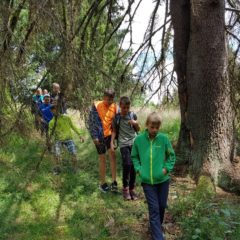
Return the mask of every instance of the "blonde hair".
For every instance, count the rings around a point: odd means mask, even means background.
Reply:
[[[161,125],[161,119],[158,113],[157,112],[153,112],[149,114],[146,120],[146,126],[147,126],[151,123],[157,124]]]

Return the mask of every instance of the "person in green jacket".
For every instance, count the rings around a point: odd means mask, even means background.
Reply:
[[[176,158],[174,151],[169,140],[167,136],[159,132],[161,121],[159,116],[156,112],[152,112],[147,118],[146,124],[147,128],[144,132],[137,136],[134,142],[131,155],[134,166],[135,171],[140,177],[143,189],[148,205],[150,226],[153,240],[164,240],[161,226],[163,222],[165,209],[167,206],[167,202],[169,187],[169,181],[170,177],[169,174],[172,170],[174,166]]]
[[[68,116],[64,114],[59,113],[58,109],[56,105],[52,105],[51,110],[54,116],[52,120],[49,123],[49,133],[50,139],[52,136],[54,140],[55,166],[52,172],[56,175],[60,174],[61,173],[61,169],[60,165],[61,161],[61,148],[64,144],[65,145],[68,151],[72,156],[72,163],[73,171],[76,172],[77,170],[77,164],[76,147],[74,141],[73,142],[72,130],[80,137],[80,141],[83,142],[84,140],[81,136],[80,130],[73,124],[71,118]]]

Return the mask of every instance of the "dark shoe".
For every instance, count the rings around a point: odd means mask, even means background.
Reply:
[[[53,174],[55,175],[59,175],[61,172],[61,168],[57,166],[58,167],[54,167],[53,170]]]
[[[129,189],[127,188],[123,188],[122,192],[123,196],[123,199],[126,200],[131,200],[131,196],[129,192]]]
[[[118,188],[117,183],[115,180],[113,183],[112,181],[111,187],[111,191],[114,192],[118,192]]]
[[[105,183],[101,185],[100,184],[99,188],[101,192],[106,193],[109,191],[109,187],[107,183]]]
[[[138,200],[138,196],[134,190],[135,189],[129,191],[132,201],[133,200]]]

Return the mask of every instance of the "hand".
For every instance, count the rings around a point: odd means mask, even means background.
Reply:
[[[115,144],[113,143],[115,142],[111,142],[111,151],[115,151],[116,147],[117,148]]]
[[[136,124],[137,122],[134,120],[132,119],[128,121],[128,124],[132,126]]]
[[[83,143],[84,143],[85,139],[82,137],[80,137],[80,142]]]
[[[167,173],[166,167],[165,169],[164,167],[162,171],[165,176]]]
[[[94,139],[93,142],[95,145],[99,145],[100,144],[99,139]]]

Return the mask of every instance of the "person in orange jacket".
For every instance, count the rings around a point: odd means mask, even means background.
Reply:
[[[103,100],[94,102],[90,112],[88,126],[89,124],[89,131],[97,150],[99,157],[99,164],[100,182],[99,189],[106,194],[109,190],[113,191],[117,191],[118,189],[116,178],[116,158],[115,151],[111,149],[112,120],[115,116],[117,112],[117,106],[114,100],[115,92],[110,89],[105,89],[103,96]],[[112,178],[112,182],[110,188],[106,182],[106,152],[109,153]]]

